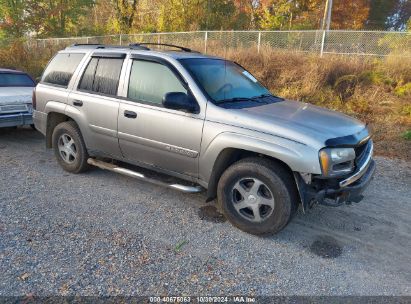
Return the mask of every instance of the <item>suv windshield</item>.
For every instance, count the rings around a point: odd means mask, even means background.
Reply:
[[[270,92],[263,86],[247,71],[237,64],[230,61],[220,59],[200,58],[202,59],[195,58],[197,59],[180,59],[180,61],[185,68],[190,72],[197,82],[212,99],[217,104],[226,101],[240,101],[270,95]]]
[[[0,87],[33,87],[36,85],[33,81],[29,76],[25,74],[11,73],[0,73]]]

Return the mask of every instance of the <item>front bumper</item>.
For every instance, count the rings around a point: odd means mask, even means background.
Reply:
[[[346,184],[341,181],[334,181],[333,186],[321,186],[309,185],[304,182],[301,176],[295,175],[298,188],[303,206],[303,210],[307,210],[312,204],[317,203],[324,205],[335,207],[339,206],[345,203],[356,202],[361,201],[363,197],[362,195],[363,191],[367,188],[375,173],[376,167],[375,161],[371,158],[368,161],[366,166],[359,171],[361,173],[359,177],[355,174],[351,176],[356,176],[355,181],[350,179],[351,183],[346,186],[340,186]]]
[[[32,112],[22,112],[22,113],[2,114],[0,114],[0,127],[11,127],[23,125],[29,125],[33,124]]]
[[[324,189],[316,193],[315,199],[318,203],[329,206],[339,206],[345,203],[350,202],[359,202],[363,199],[362,192],[367,188],[373,177],[375,173],[376,168],[375,161],[371,159],[366,169],[364,174],[354,182],[347,186],[336,189]]]

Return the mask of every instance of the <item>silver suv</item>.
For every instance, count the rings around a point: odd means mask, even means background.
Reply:
[[[33,102],[35,109],[33,116],[36,128],[45,135],[47,148],[54,148],[56,159],[67,172],[81,173],[91,165],[187,192],[199,192],[207,188],[207,200],[217,199],[219,208],[233,225],[252,234],[275,233],[286,227],[300,203],[304,212],[315,203],[336,206],[361,200],[361,194],[373,176],[375,164],[372,158],[373,144],[366,126],[353,118],[308,104],[284,99],[273,95],[250,73],[237,63],[201,54],[185,48],[169,45],[149,49],[147,43],[121,47],[98,45],[73,45],[61,51],[51,60],[36,88]]]

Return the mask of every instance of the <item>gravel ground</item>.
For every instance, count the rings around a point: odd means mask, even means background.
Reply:
[[[0,295],[127,295],[218,295],[237,294],[260,295],[411,295],[411,163],[377,157],[378,172],[361,203],[336,208],[317,206],[304,215],[300,211],[291,223],[278,235],[261,238],[241,232],[213,213],[213,202],[206,205],[204,194],[188,195],[97,169],[81,175],[72,175],[65,172],[57,165],[52,151],[46,150],[43,137],[38,133],[27,128],[0,129]]]

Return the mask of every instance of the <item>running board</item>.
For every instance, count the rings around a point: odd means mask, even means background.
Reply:
[[[108,170],[117,173],[145,181],[158,185],[163,186],[181,191],[187,193],[198,193],[203,191],[203,188],[200,186],[190,186],[179,184],[171,184],[155,179],[147,177],[143,174],[132,170],[120,167],[114,164],[105,162],[91,158],[90,157],[87,161],[88,164],[95,166],[104,170]]]

